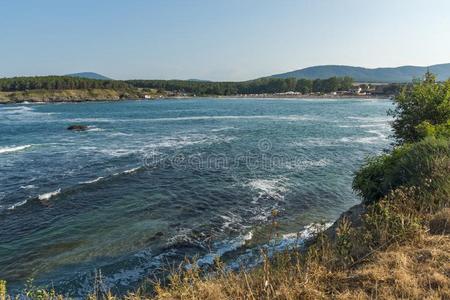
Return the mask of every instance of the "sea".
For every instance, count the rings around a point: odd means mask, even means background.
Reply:
[[[95,280],[114,293],[125,293],[148,281],[166,280],[167,271],[185,261],[206,270],[220,258],[229,269],[248,268],[257,265],[264,250],[269,254],[300,246],[318,229],[327,227],[344,211],[361,201],[352,190],[353,175],[367,158],[391,148],[391,118],[387,113],[393,105],[390,99],[272,99],[194,98],[135,101],[0,105],[0,279],[6,280],[10,289],[18,294],[31,279],[36,286],[51,287],[72,297],[83,297],[92,291]],[[66,130],[72,124],[87,125],[87,130],[78,132]]]

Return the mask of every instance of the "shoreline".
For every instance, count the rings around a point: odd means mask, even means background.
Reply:
[[[0,105],[15,104],[40,104],[63,103],[103,102],[137,101],[177,100],[198,99],[274,99],[274,100],[278,99],[282,100],[289,99],[335,99],[333,100],[348,99],[375,100],[389,99],[392,97],[388,95],[382,96],[384,95],[288,95],[266,94],[261,95],[254,94],[250,95],[231,95],[227,96],[221,95],[193,96],[162,96],[151,98],[128,97],[124,98],[117,97],[83,98],[67,98],[61,97],[48,99],[48,98],[10,99],[0,99]]]

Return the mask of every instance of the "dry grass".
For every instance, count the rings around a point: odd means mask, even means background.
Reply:
[[[446,208],[441,211],[435,215],[434,215],[430,221],[429,228],[430,226],[430,232],[433,234],[450,234],[450,208]]]
[[[266,260],[266,264],[260,268],[249,273],[243,272],[239,273],[221,274],[214,278],[202,279],[194,269],[174,279],[169,287],[158,287],[156,299],[298,299],[450,299],[450,237],[443,235],[439,236],[426,234],[419,244],[398,246],[394,244],[384,251],[376,252],[368,259],[356,266],[334,269],[333,265],[317,261],[313,254],[308,258],[302,257],[294,253],[285,253],[272,262]]]

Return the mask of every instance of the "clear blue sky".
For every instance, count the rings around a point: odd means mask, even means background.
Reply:
[[[369,67],[411,65],[426,65],[450,62],[450,0],[384,0],[380,1],[334,0],[216,0],[78,0],[74,1],[52,0],[0,0],[0,76],[62,74],[84,71],[94,71],[116,79],[144,78],[183,79],[195,78],[217,80],[244,80],[319,64],[345,64]]]

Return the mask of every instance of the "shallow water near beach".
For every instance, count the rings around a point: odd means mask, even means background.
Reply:
[[[256,263],[255,253],[272,239],[273,249],[280,249],[300,242],[310,234],[311,224],[332,222],[345,210],[360,201],[350,188],[353,174],[368,156],[377,154],[390,147],[390,118],[385,114],[392,106],[391,100],[324,99],[190,99],[179,100],[3,105],[0,109],[0,278],[5,279],[13,289],[20,289],[30,277],[39,285],[50,285],[73,296],[82,296],[89,292],[96,274],[101,269],[104,285],[120,293],[136,287],[145,278],[154,276],[168,263],[179,263],[185,257],[197,256],[199,265],[207,265],[220,256],[233,268]],[[275,239],[270,231],[273,210],[278,211],[279,235]],[[87,132],[73,132],[65,129],[72,124],[89,125]]]

